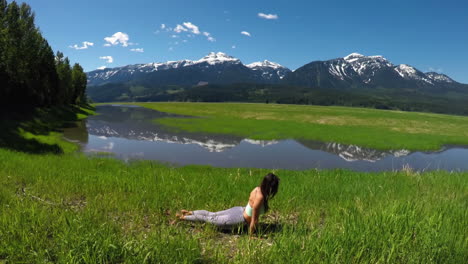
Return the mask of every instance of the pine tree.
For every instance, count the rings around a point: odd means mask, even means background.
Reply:
[[[72,70],[72,77],[73,89],[74,93],[72,98],[73,100],[72,104],[73,103],[78,104],[85,103],[86,97],[85,99],[85,94],[87,83],[87,77],[83,70],[83,69],[79,64],[75,63]]]
[[[4,58],[5,72],[8,76],[8,82],[5,86],[5,92],[7,97],[11,101],[16,102],[16,99],[20,93],[21,88],[22,84],[20,75],[17,67],[15,67],[17,59],[19,58],[18,50],[20,45],[21,39],[21,34],[19,22],[19,8],[17,4],[13,0],[8,6],[6,10],[5,17],[6,28],[5,29],[5,43]]]
[[[57,102],[62,105],[65,104],[70,103],[70,99],[73,93],[72,91],[72,80],[70,62],[68,58],[64,56],[62,52],[57,52],[56,59],[56,67],[58,78],[58,90],[57,94],[58,98]]]
[[[6,21],[7,4],[6,0],[0,0],[0,103],[7,98],[7,93],[9,82],[8,75],[6,71],[5,58],[5,54],[7,45],[6,40],[6,30],[7,26]]]
[[[29,5],[23,3],[20,7],[14,0],[9,4],[4,0],[0,0],[0,103],[19,104],[34,106],[43,106],[60,105],[83,102],[86,85],[86,76],[78,63],[71,68],[69,59],[60,52],[55,56],[50,46],[34,23],[35,16]]]

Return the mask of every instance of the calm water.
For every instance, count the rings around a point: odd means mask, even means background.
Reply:
[[[171,117],[189,118],[181,116],[156,111],[140,107],[112,105],[114,106],[97,106],[98,115],[90,117],[82,122],[76,128],[66,129],[65,134],[66,139],[80,143],[83,153],[97,153],[108,152],[123,160],[136,159],[150,159],[180,165],[197,164],[210,165],[218,167],[244,167],[294,169],[305,169],[316,168],[320,169],[343,168],[361,171],[376,171],[401,169],[405,164],[416,170],[429,170],[438,169],[460,171],[468,171],[468,148],[458,147],[447,147],[442,150],[434,152],[410,152],[405,150],[381,151],[349,145],[298,140],[265,141],[246,139],[233,136],[180,132],[175,132],[151,121],[158,118]]]

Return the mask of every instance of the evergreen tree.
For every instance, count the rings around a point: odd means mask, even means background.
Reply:
[[[6,99],[7,95],[6,91],[9,90],[8,84],[9,82],[8,75],[6,72],[5,58],[5,54],[7,46],[6,37],[6,31],[7,27],[6,20],[7,4],[6,0],[0,0],[0,102]]]
[[[87,77],[83,70],[83,69],[79,64],[75,63],[72,70],[72,81],[74,94],[73,95],[73,102],[71,102],[77,104],[84,103],[86,102],[85,94],[87,83]]]
[[[5,17],[6,28],[5,29],[5,43],[4,58],[5,72],[8,76],[8,82],[5,86],[5,91],[7,102],[12,101],[16,102],[16,99],[20,93],[18,90],[21,90],[21,77],[18,71],[16,66],[16,62],[19,57],[18,50],[20,45],[21,39],[21,35],[19,23],[19,8],[17,4],[13,0],[8,6],[6,10]]]
[[[42,40],[40,44],[38,64],[40,65],[39,70],[39,76],[40,82],[42,86],[41,89],[43,94],[44,100],[44,105],[53,105],[58,103],[56,96],[55,96],[58,92],[58,77],[55,64],[55,56],[53,51],[46,40],[42,38]]]
[[[35,16],[29,5],[24,3],[19,6],[14,0],[9,4],[4,0],[0,0],[0,103],[15,104],[22,104],[34,106],[44,106],[59,105],[84,102],[86,85],[86,75],[78,64],[71,68],[69,59],[60,52],[55,56],[49,44],[42,36],[34,22]]]
[[[58,78],[58,90],[56,95],[58,104],[65,104],[71,102],[70,98],[72,94],[71,90],[72,88],[72,79],[71,72],[70,63],[68,58],[64,57],[63,53],[57,51],[56,60],[55,58],[56,63],[56,67]]]

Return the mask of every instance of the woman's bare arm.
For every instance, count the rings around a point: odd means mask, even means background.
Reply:
[[[259,190],[255,191],[257,192],[253,199],[252,210],[252,216],[249,229],[249,234],[252,236],[256,229],[256,225],[258,222],[259,214],[263,201],[263,196]]]

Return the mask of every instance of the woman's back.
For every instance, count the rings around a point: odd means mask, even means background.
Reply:
[[[252,215],[252,211],[256,209],[258,209],[258,213],[262,215],[265,211],[264,204],[264,198],[262,193],[260,187],[257,187],[252,190],[250,194],[248,203],[246,206],[246,211],[247,215],[251,217]]]

